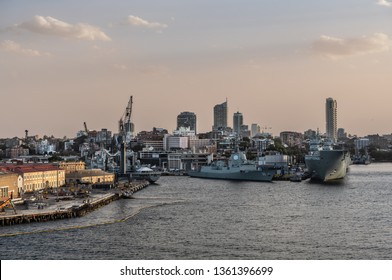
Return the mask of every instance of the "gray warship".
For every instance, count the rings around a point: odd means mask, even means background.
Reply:
[[[325,182],[344,178],[346,176],[347,170],[350,164],[351,164],[351,160],[349,152],[343,149],[337,149],[333,147],[333,143],[328,140],[322,143],[319,139],[315,139],[310,141],[310,149],[309,154],[305,156],[305,163],[309,173],[311,179],[319,180]]]
[[[274,175],[275,171],[266,166],[259,165],[255,163],[248,161],[245,154],[239,151],[235,151],[237,152],[232,153],[228,161],[220,160],[214,161],[209,165],[203,166],[198,170],[194,170],[188,171],[188,175],[192,177],[214,179],[238,180],[241,181],[252,181],[271,182]]]

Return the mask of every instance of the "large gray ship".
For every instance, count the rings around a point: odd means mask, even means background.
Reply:
[[[228,161],[220,160],[212,162],[210,165],[202,166],[199,170],[193,171],[188,171],[188,175],[192,177],[215,179],[237,180],[242,181],[252,181],[271,182],[274,174],[275,174],[275,170],[272,170],[267,167],[259,165],[255,163],[247,161],[245,154],[241,152],[234,152],[230,157]]]
[[[349,152],[343,149],[337,149],[333,148],[332,142],[328,141],[322,143],[317,139],[310,141],[310,149],[309,154],[305,156],[305,162],[311,179],[320,180],[325,182],[344,178],[346,176],[347,170],[351,162],[350,156]]]

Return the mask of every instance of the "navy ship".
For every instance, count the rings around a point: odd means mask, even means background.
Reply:
[[[332,142],[328,140],[322,143],[318,139],[310,140],[310,150],[308,155],[305,155],[305,163],[309,174],[311,179],[320,180],[325,182],[344,178],[346,175],[348,167],[351,163],[351,160],[349,152],[343,149],[335,149]]]
[[[197,171],[188,171],[188,175],[192,177],[202,178],[217,179],[235,180],[246,181],[252,181],[271,182],[273,177],[275,173],[275,170],[272,170],[265,166],[259,165],[255,163],[247,161],[246,156],[244,153],[238,151],[233,153],[232,153],[228,161],[219,160],[213,162],[209,165],[203,166]]]

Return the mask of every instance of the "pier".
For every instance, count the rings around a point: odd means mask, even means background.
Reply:
[[[38,208],[33,210],[20,210],[18,209],[16,214],[7,214],[9,213],[0,214],[0,226],[6,226],[37,222],[44,222],[72,218],[81,217],[95,210],[123,197],[123,193],[125,192],[132,194],[148,186],[150,184],[145,181],[139,181],[137,182],[131,182],[117,185],[119,186],[114,191],[82,199],[75,199],[63,201],[59,201],[56,198],[56,203],[44,209],[38,206]]]

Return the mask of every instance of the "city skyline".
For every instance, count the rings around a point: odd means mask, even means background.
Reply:
[[[294,1],[233,1],[188,1],[172,0],[161,3],[157,1],[53,1],[4,1],[0,2],[0,91],[2,108],[0,112],[0,138],[23,136],[26,128],[31,134],[75,137],[76,130],[82,130],[84,121],[92,129],[106,128],[115,132],[130,95],[135,97],[132,117],[136,131],[150,130],[154,127],[163,127],[171,131],[176,127],[176,116],[183,111],[195,112],[198,119],[198,132],[209,132],[213,124],[213,106],[228,98],[228,116],[237,111],[242,112],[248,124],[257,123],[262,127],[271,127],[270,132],[277,136],[282,131],[325,130],[324,102],[330,95],[339,102],[339,118],[337,127],[343,127],[350,134],[361,136],[377,133],[390,134],[389,92],[392,86],[388,78],[391,61],[391,33],[388,29],[392,12],[391,2],[375,0],[334,0],[321,3],[308,0]]]

